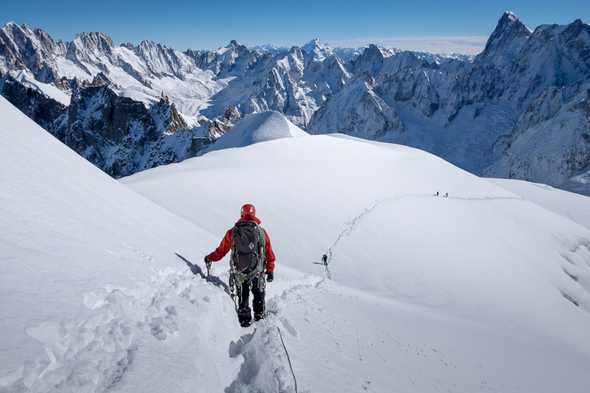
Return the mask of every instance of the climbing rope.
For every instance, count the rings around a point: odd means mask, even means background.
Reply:
[[[286,346],[280,329],[277,325],[276,327],[283,347],[286,355],[291,372],[293,377],[295,390],[295,393],[298,393],[298,389],[296,377],[293,368],[291,360]]]

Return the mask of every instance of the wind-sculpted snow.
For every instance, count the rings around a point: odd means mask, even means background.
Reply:
[[[284,138],[302,137],[308,134],[293,124],[281,114],[277,112],[270,111],[256,114],[251,114],[239,121],[234,127],[221,137],[212,145],[205,149],[203,153],[216,150],[247,146],[252,144]]]
[[[138,371],[146,366],[134,362],[142,362],[149,351],[180,339],[195,349],[194,357],[203,357],[209,332],[205,327],[211,323],[223,324],[232,317],[233,310],[225,295],[207,286],[204,281],[195,281],[190,273],[182,274],[170,273],[161,274],[135,288],[104,289],[85,294],[85,305],[91,310],[88,316],[82,319],[49,320],[27,329],[27,333],[42,344],[47,354],[28,363],[22,371],[22,376],[8,386],[0,387],[0,391],[21,392],[81,392],[128,391],[128,383],[135,383]],[[204,321],[197,316],[207,314],[212,307],[220,317],[216,320]],[[194,329],[201,330],[201,335],[185,335]],[[174,368],[188,369],[185,365],[175,363]],[[221,364],[210,365],[212,371]],[[223,366],[232,367],[229,361]]]

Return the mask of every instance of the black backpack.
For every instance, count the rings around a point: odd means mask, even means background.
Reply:
[[[233,269],[239,279],[252,279],[254,276],[263,272],[265,263],[265,237],[262,228],[256,223],[252,221],[241,221],[234,226],[232,236],[233,244],[231,261]]]

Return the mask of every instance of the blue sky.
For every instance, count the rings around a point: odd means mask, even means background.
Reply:
[[[326,41],[340,41],[385,38],[455,36],[488,36],[504,10],[512,10],[530,27],[545,23],[568,23],[577,18],[590,22],[590,6],[588,0],[552,0],[490,1],[446,0],[384,1],[380,0],[324,1],[297,0],[269,1],[265,0],[237,1],[225,0],[195,1],[107,0],[95,1],[71,0],[55,1],[3,0],[0,9],[0,24],[13,21],[43,28],[56,38],[71,40],[78,31],[101,31],[107,33],[117,42],[138,42],[143,39],[151,39],[179,49],[194,48],[212,48],[224,45],[233,38],[247,45],[267,43],[282,45],[300,44],[316,37]]]

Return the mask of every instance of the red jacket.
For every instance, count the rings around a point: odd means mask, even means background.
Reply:
[[[214,262],[221,260],[231,249],[233,245],[233,228],[227,231],[216,250],[211,253],[207,256],[207,261]],[[267,232],[263,229],[265,237],[266,268],[266,272],[273,272],[274,270],[276,258],[272,248],[270,238]],[[260,225],[261,221],[257,217],[241,218],[238,222],[247,221],[253,221]]]

